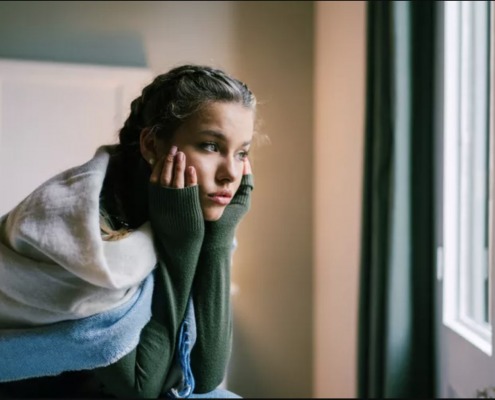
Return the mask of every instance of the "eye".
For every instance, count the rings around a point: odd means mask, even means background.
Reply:
[[[242,151],[238,153],[237,156],[239,160],[243,161],[248,157],[249,153],[248,151]]]
[[[219,151],[219,149],[218,145],[214,142],[205,142],[200,144],[200,147],[204,150],[211,152],[215,152]]]

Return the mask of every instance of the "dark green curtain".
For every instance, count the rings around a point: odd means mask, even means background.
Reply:
[[[358,396],[382,398],[422,398],[435,396],[434,301],[434,142],[434,87],[435,2],[403,1],[369,1],[367,5],[367,54],[366,117],[361,265],[358,359]]]

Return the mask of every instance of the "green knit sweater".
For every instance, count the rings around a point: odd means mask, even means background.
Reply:
[[[219,220],[214,222],[204,222],[200,205],[197,186],[181,189],[166,188],[149,184],[149,212],[159,259],[155,275],[155,285],[152,307],[152,318],[142,331],[139,345],[130,353],[114,364],[95,371],[97,378],[104,384],[106,391],[121,397],[156,397],[175,384],[173,377],[167,378],[173,362],[180,325],[185,315],[189,297],[192,292],[197,326],[197,339],[191,355],[191,365],[196,383],[195,393],[204,393],[215,389],[223,380],[230,355],[232,340],[232,321],[230,299],[230,265],[232,245],[237,225],[249,208],[253,179],[252,175],[245,175],[241,182],[241,186]]]
[[[202,215],[197,186],[181,189],[166,188],[149,184],[148,208],[158,255],[152,304],[152,318],[142,330],[138,346],[123,358],[109,366],[89,371],[67,372],[56,377],[37,378],[0,384],[0,397],[94,397],[127,397],[156,398],[176,384],[179,376],[173,366],[179,330],[185,314],[189,297],[192,292],[197,328],[197,339],[191,355],[191,364],[196,384],[195,393],[205,393],[215,389],[223,380],[230,355],[232,342],[232,320],[230,298],[230,266],[232,245],[236,228],[242,217],[249,209],[253,180],[252,175],[245,175],[236,194],[220,219],[214,222],[205,222]]]

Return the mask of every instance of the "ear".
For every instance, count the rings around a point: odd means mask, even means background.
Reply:
[[[156,149],[156,139],[152,129],[148,127],[147,128],[143,128],[140,134],[140,150],[141,154],[146,161],[148,163],[152,165],[156,162],[157,158]]]

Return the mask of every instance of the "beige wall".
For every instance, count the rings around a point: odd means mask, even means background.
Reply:
[[[315,126],[314,149],[314,304],[314,397],[356,397],[356,386],[358,286],[362,176],[362,163],[364,139],[365,47],[365,2],[316,2],[315,49]]]
[[[240,290],[234,300],[236,324],[229,387],[248,397],[353,397],[355,393],[357,298],[361,178],[364,115],[364,44],[365,6],[363,2],[257,1],[161,1],[85,2],[0,2],[0,57],[20,55],[43,59],[44,51],[56,37],[57,49],[52,48],[62,59],[84,53],[90,57],[94,49],[61,46],[60,38],[111,37],[139,37],[150,69],[157,74],[183,62],[208,63],[225,68],[249,83],[261,102],[260,114],[264,122],[262,129],[271,137],[271,145],[260,148],[253,154],[256,183],[251,212],[240,227],[238,234],[240,245],[235,256],[233,277]]]
[[[89,58],[98,51],[98,42],[92,50],[84,46],[87,37],[98,38],[140,37],[149,67],[156,73],[160,73],[179,63],[188,62],[206,63],[225,68],[249,83],[261,102],[260,114],[264,122],[263,129],[271,138],[271,145],[260,148],[254,153],[254,171],[256,175],[256,188],[253,194],[252,210],[238,230],[239,247],[235,256],[233,277],[240,290],[234,299],[235,317],[234,349],[228,383],[231,389],[246,397],[310,397],[312,390],[312,281],[313,129],[313,1],[240,2],[236,1],[160,2],[151,1],[99,2],[85,1],[81,2],[0,2],[0,58],[14,54],[39,58],[56,53],[58,59],[75,59],[82,54]],[[77,45],[67,46],[62,38],[76,39]]]

